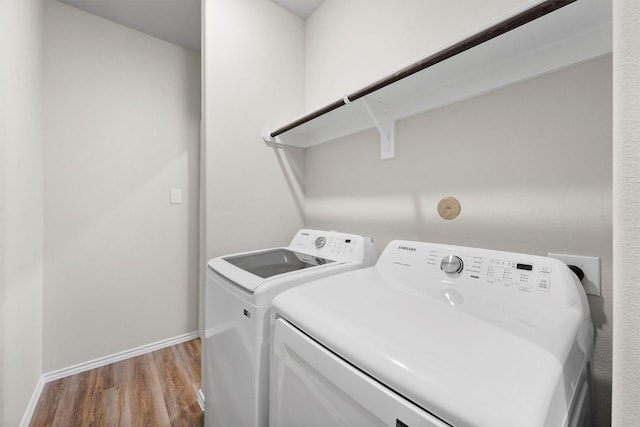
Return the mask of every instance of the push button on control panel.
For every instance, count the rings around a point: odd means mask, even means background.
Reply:
[[[519,289],[524,292],[528,292],[531,290],[531,286],[530,283],[526,282],[521,282],[519,285]]]
[[[540,269],[540,273],[545,274],[550,274],[552,270],[551,267],[547,266],[542,266]]]
[[[548,292],[550,287],[550,278],[548,277],[540,277],[538,283],[538,290],[546,292]]]
[[[539,269],[539,277],[537,283],[537,287],[538,291],[549,292],[551,283],[551,279],[550,276],[553,269],[549,266],[541,266]]]

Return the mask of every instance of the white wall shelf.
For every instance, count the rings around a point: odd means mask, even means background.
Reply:
[[[309,113],[273,130],[263,129],[263,140],[270,144],[282,144],[305,148],[368,129],[377,128],[381,136],[381,158],[395,158],[395,122],[400,119],[431,110],[608,54],[612,51],[612,0],[538,1],[529,2],[522,8],[443,49],[435,52],[393,74],[316,111]],[[519,21],[524,17],[531,21],[522,25]]]

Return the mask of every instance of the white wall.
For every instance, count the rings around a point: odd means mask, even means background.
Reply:
[[[44,371],[47,372],[198,330],[198,192],[200,93],[200,66],[198,54],[100,18],[53,0],[45,0],[44,88],[45,110],[45,208]],[[183,204],[171,206],[169,199],[170,188],[182,189]]]
[[[203,95],[204,139],[204,197],[206,201],[202,229],[206,236],[206,258],[200,268],[205,269],[207,260],[213,257],[236,252],[288,244],[295,232],[303,226],[304,193],[304,153],[300,149],[267,147],[261,139],[261,128],[273,126],[302,113],[304,102],[304,25],[302,20],[268,0],[219,0],[203,2]],[[203,345],[202,378],[205,378],[205,349]],[[205,288],[201,294],[201,310],[204,310]],[[201,320],[201,337],[205,323]]]
[[[487,25],[506,13],[524,4],[527,0],[463,0],[453,1],[431,0],[405,0],[399,1],[377,0],[326,0],[321,6],[306,22],[306,108],[310,111],[342,98],[346,94],[362,87],[371,82],[387,75],[400,67],[439,50]]]
[[[42,11],[41,0],[2,1],[0,17],[0,310],[0,426],[14,426],[19,424],[42,371],[42,318],[43,206],[42,158],[43,154],[41,116],[41,20]]]
[[[204,50],[205,70],[205,100],[207,232],[207,251],[208,257],[239,251],[286,244],[303,223],[303,190],[302,151],[295,149],[276,149],[266,146],[261,138],[262,126],[273,126],[302,113],[304,96],[304,28],[303,21],[268,0],[219,0],[214,2],[205,2],[206,37]]]
[[[614,217],[613,243],[614,259],[614,309],[613,372],[613,425],[622,427],[640,425],[640,334],[638,328],[640,321],[640,266],[638,262],[640,257],[640,129],[640,34],[637,29],[640,18],[640,3],[635,0],[614,1],[614,149],[613,161],[614,201],[613,207]]]
[[[611,151],[612,131],[611,57],[603,58],[398,122],[396,160],[379,160],[379,137],[375,131],[364,132],[306,150],[306,183],[305,226],[338,229],[373,236],[379,251],[393,238],[401,238],[476,246],[546,255],[547,251],[602,257],[602,297],[589,298],[597,333],[594,365],[595,425],[609,425],[611,407],[612,275]],[[384,8],[384,1],[373,0],[364,23],[350,10],[357,1],[342,2],[329,0],[309,20],[307,36],[307,105],[314,105],[325,95],[333,101],[349,90],[366,85],[374,72],[384,74],[402,65],[393,61],[421,57],[420,45],[405,41],[415,37],[429,45],[428,40],[453,35],[440,32],[459,17],[437,2],[420,5],[395,2],[392,9]],[[454,195],[462,204],[462,214],[455,221],[443,221],[435,211],[439,199]],[[484,2],[465,15],[479,21],[490,21],[504,3],[487,12]],[[413,22],[429,18],[444,23],[418,29]],[[396,19],[409,19],[404,33]],[[466,22],[459,32],[468,32],[473,22]],[[376,56],[366,54],[370,49],[381,50]],[[353,53],[362,48],[364,61]],[[323,62],[321,71],[309,69]],[[349,23],[341,33],[340,22]],[[343,34],[347,27],[352,37]]]

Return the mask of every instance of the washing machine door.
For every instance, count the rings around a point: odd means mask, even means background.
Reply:
[[[281,427],[371,426],[404,427],[444,427],[449,425],[440,420],[352,366],[301,332],[282,318],[274,321],[271,366],[270,397],[270,426]]]
[[[224,260],[243,270],[265,279],[278,275],[334,262],[335,261],[298,252],[285,248],[278,248],[264,251],[224,257]]]
[[[343,264],[334,260],[291,250],[287,248],[273,248],[273,249],[253,251],[213,258],[208,264],[210,268],[236,285],[249,293],[253,293],[268,280],[286,279],[287,276],[332,265]]]

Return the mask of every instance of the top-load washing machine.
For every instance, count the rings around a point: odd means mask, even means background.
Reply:
[[[377,258],[371,239],[357,235],[335,232],[302,229],[296,234],[288,246],[228,255],[212,259],[208,264],[206,284],[204,393],[205,403],[205,426],[210,427],[244,427],[268,425],[269,322],[269,312],[273,297],[283,291],[308,281],[355,269],[374,265]]]
[[[593,329],[585,293],[577,277],[560,261],[544,257],[480,249],[395,240],[386,247],[375,267],[355,271],[312,282],[281,294],[273,300],[272,319],[271,395],[270,418],[272,427],[313,426],[386,426],[390,427],[445,426],[525,427],[530,426],[586,426],[590,424],[590,365],[592,357]]]

